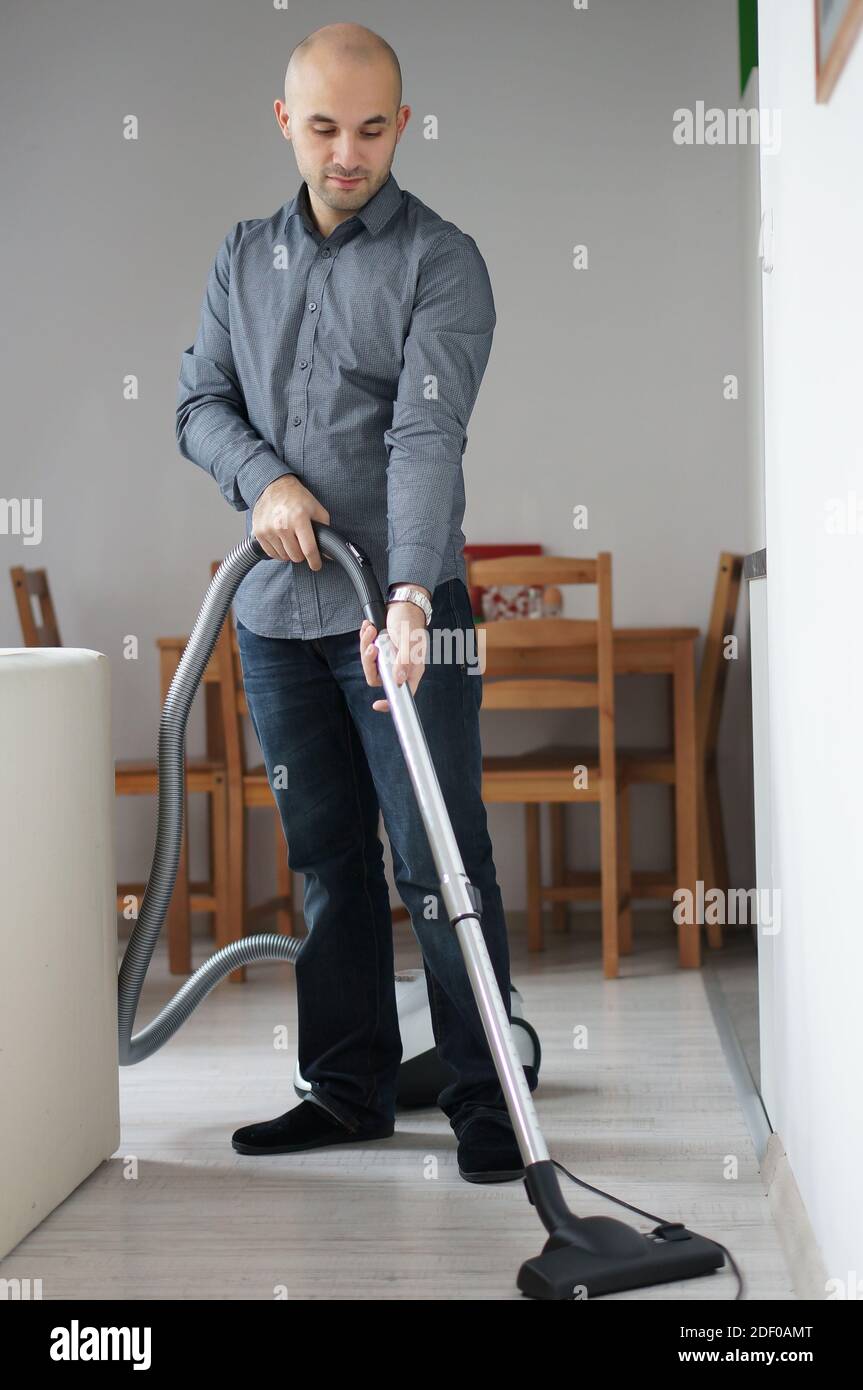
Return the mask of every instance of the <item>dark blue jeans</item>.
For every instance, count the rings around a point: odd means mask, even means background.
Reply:
[[[313,640],[261,637],[236,623],[247,702],[282,821],[291,869],[305,876],[304,912],[308,932],[296,962],[299,1066],[314,1099],[354,1131],[370,1131],[393,1123],[398,1069],[402,1054],[395,998],[392,921],[378,824],[381,811],[391,847],[396,884],[422,950],[437,1053],[456,1075],[437,1098],[456,1135],[476,1107],[506,1108],[454,929],[447,919],[430,849],[390,713],[371,709],[384,689],[367,685],[359,655],[359,630]],[[427,663],[414,698],[468,878],[482,895],[482,929],[508,1017],[510,1013],[510,963],[505,919],[481,791],[480,711],[483,678],[472,661],[472,648],[454,638],[435,643],[434,629],[474,631],[469,596],[463,581],[453,577],[434,589]]]

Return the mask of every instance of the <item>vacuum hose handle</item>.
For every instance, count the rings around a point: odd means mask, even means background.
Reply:
[[[353,583],[364,615],[378,631],[386,630],[386,607],[380,588],[369,559],[364,552],[329,525],[316,521],[311,522],[322,558],[334,560],[344,569]],[[261,558],[272,560],[253,533],[251,539],[253,551]]]

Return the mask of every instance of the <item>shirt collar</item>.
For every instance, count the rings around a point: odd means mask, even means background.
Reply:
[[[401,203],[403,192],[391,172],[386,181],[367,203],[357,210],[353,217],[345,220],[335,230],[349,226],[353,221],[358,219],[372,235],[377,235],[391,218]],[[309,204],[307,184],[304,180],[297,193],[287,205],[284,224],[285,231],[290,217],[299,216],[309,231],[319,235],[311,216]]]

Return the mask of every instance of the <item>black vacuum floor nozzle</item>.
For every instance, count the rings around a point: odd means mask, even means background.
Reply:
[[[575,1218],[566,1231],[549,1237],[540,1255],[523,1263],[516,1281],[521,1292],[534,1299],[562,1301],[592,1298],[661,1283],[667,1283],[713,1273],[724,1265],[724,1254],[718,1245],[680,1225],[657,1227],[653,1233],[643,1235],[622,1222],[606,1217]]]

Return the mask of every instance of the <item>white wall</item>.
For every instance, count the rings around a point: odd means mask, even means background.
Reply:
[[[761,227],[760,148],[753,143],[742,148],[739,166],[742,234],[740,239],[741,271],[744,289],[743,329],[744,333],[743,353],[745,366],[742,394],[745,412],[746,500],[745,553],[750,555],[766,546],[764,483],[764,415],[762,291]],[[751,72],[740,103],[746,110],[757,110],[760,106],[759,70],[756,66]],[[746,602],[745,585],[742,600]]]
[[[861,1003],[863,877],[861,791],[863,784],[861,596],[863,592],[863,515],[854,518],[857,530],[831,535],[826,525],[830,500],[855,492],[863,505],[863,445],[861,441],[863,274],[863,41],[858,43],[828,105],[815,105],[812,6],[809,0],[761,0],[759,33],[761,105],[782,110],[781,153],[762,157],[762,199],[775,216],[775,271],[764,279],[766,468],[773,847],[773,878],[781,893],[782,929],[772,942],[774,1083],[771,1110],[832,1279],[863,1271],[863,1211],[859,1191],[863,1136]]]
[[[722,377],[742,364],[738,149],[675,146],[672,113],[698,100],[725,107],[738,101],[737,8],[733,0],[604,0],[581,12],[558,0],[413,3],[377,0],[362,6],[362,20],[388,37],[400,54],[413,116],[393,165],[398,182],[474,235],[491,268],[499,326],[465,455],[469,540],[535,539],[563,553],[614,552],[615,617],[620,624],[706,624],[718,552],[744,545],[744,405],[722,400]],[[155,636],[189,631],[209,576],[209,563],[242,536],[242,523],[207,477],[177,454],[173,401],[180,353],[193,337],[209,263],[223,234],[239,218],[267,215],[296,191],[300,177],[271,112],[291,46],[313,27],[344,16],[342,5],[243,6],[224,0],[49,4],[36,2],[3,17],[2,184],[7,191],[2,382],[7,387],[2,495],[44,498],[44,540],[37,549],[0,536],[5,563],[45,564],[57,594],[64,642],[106,651],[113,665],[115,754],[140,757],[154,750],[158,717]],[[746,738],[746,700],[737,698],[734,671],[722,744],[734,881],[749,883],[749,785],[736,764],[736,745]],[[524,906],[522,809],[500,807],[490,814],[506,902]],[[660,738],[666,705],[657,683],[625,681],[619,699],[623,736],[634,742]],[[128,801],[118,808],[119,873],[140,879],[149,865],[154,805]],[[657,864],[671,844],[663,790],[646,788],[636,791],[636,865]],[[483,720],[488,752],[560,736],[567,724],[504,713]],[[19,641],[10,588],[0,585],[0,644]],[[256,822],[259,873],[271,872],[269,816]],[[581,863],[595,852],[594,811],[579,812]],[[570,252],[577,241],[589,244],[590,271],[576,275]],[[577,502],[590,508],[591,530],[575,534],[570,518]],[[131,111],[141,120],[138,142],[122,140],[121,119]],[[121,398],[125,373],[140,377],[140,400]],[[140,638],[140,660],[121,659],[127,633]],[[423,117],[439,116],[439,141],[422,139]],[[200,716],[196,716],[188,747],[201,750]]]

